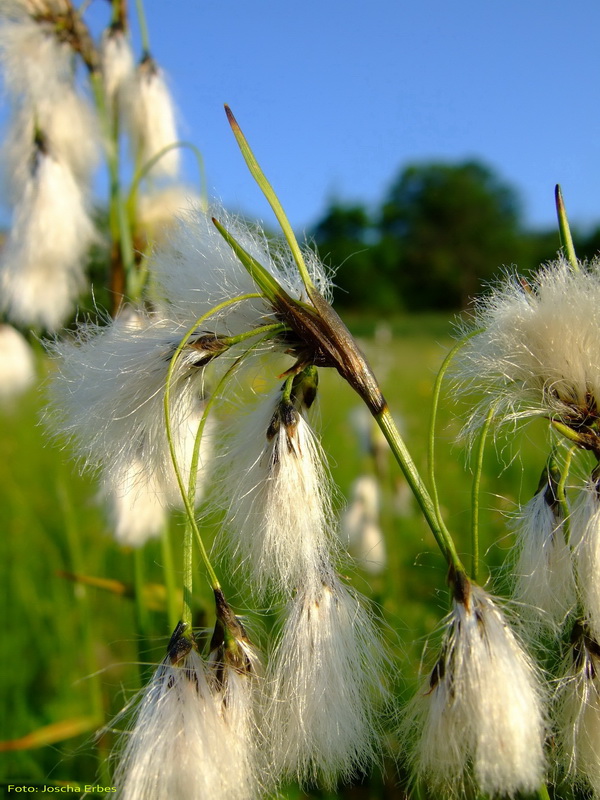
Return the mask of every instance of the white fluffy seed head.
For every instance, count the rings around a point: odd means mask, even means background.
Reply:
[[[514,598],[521,604],[520,613],[533,627],[535,631],[542,630],[556,631],[563,623],[576,601],[575,581],[570,548],[565,539],[563,514],[556,508],[548,496],[548,487],[543,487],[519,513],[516,526],[518,555],[514,569]]]
[[[257,288],[247,271],[213,224],[212,217],[216,217],[240,244],[248,252],[262,265],[293,298],[308,301],[303,284],[290,252],[284,248],[273,254],[264,232],[228,215],[221,208],[214,208],[205,213],[192,211],[181,215],[180,220],[157,250],[149,266],[156,278],[158,290],[170,305],[170,313],[175,319],[187,321],[188,325],[224,301],[249,293],[255,293]],[[222,331],[233,335],[245,332],[259,325],[278,321],[271,307],[263,300],[258,299],[238,304],[223,311],[220,318]],[[322,295],[329,299],[331,293],[330,282],[321,264],[313,253],[306,251],[304,255],[313,281]]]
[[[305,784],[319,783],[331,788],[340,780],[347,780],[368,767],[378,754],[378,736],[377,717],[382,698],[382,665],[384,660],[382,646],[371,619],[356,597],[331,574],[318,589],[311,587],[300,589],[290,605],[287,618],[268,669],[267,680],[271,698],[267,713],[267,727],[271,741],[271,756],[275,776],[296,779]]]
[[[252,762],[253,746],[252,727],[245,724],[245,718],[252,715],[250,696],[242,690],[228,692],[236,714],[231,716],[219,692],[215,690],[209,670],[195,650],[191,651],[174,666],[167,657],[158,668],[137,709],[132,730],[126,735],[122,755],[114,778],[121,800],[172,800],[179,797],[188,800],[224,800],[232,796],[245,800],[255,800],[260,794]]]
[[[375,477],[371,475],[363,475],[356,479],[351,490],[351,499],[342,517],[341,524],[341,531],[342,541],[349,546],[350,551],[356,559],[360,567],[371,574],[380,574],[385,568],[387,560],[385,542],[379,523],[380,492],[378,483]]]
[[[133,53],[127,36],[122,29],[113,27],[106,30],[103,35],[101,43],[101,54],[102,74],[105,93],[109,106],[122,110],[127,95],[129,84],[133,80],[135,68]]]
[[[22,13],[2,20],[0,27],[0,59],[2,63],[5,85],[12,96],[24,103],[34,107],[50,103],[59,97],[65,86],[71,83],[73,75],[72,60],[72,50],[68,44],[60,42],[54,34],[52,24],[35,21],[29,17],[25,8]]]
[[[289,596],[299,587],[309,584],[320,588],[323,563],[327,563],[335,547],[334,519],[331,504],[332,486],[321,445],[303,415],[290,406],[285,412],[286,420],[280,419],[281,391],[275,395],[264,399],[254,413],[239,418],[236,431],[232,434],[230,448],[222,463],[223,474],[227,476],[227,509],[223,536],[224,544],[234,563],[240,566],[248,577],[251,588],[260,598],[273,591]]]
[[[169,365],[176,348],[186,331],[172,322],[140,315],[135,323],[118,319],[104,328],[92,325],[80,330],[79,339],[55,343],[54,352],[61,358],[58,370],[50,386],[51,410],[55,427],[72,439],[78,454],[86,467],[102,469],[111,492],[117,490],[126,475],[132,476],[135,463],[145,467],[138,477],[137,489],[142,492],[144,486],[161,486],[161,496],[170,504],[178,504],[180,495],[174,474],[167,435],[163,403]],[[202,365],[206,352],[195,347],[193,343],[186,348],[174,371],[171,392],[171,426],[176,453],[186,484],[188,479],[195,437],[203,410],[204,371]],[[206,468],[205,458],[210,452],[210,425],[200,451],[199,468]],[[206,473],[198,475],[199,487]]]
[[[495,419],[503,422],[531,416],[548,415],[569,424],[574,414],[585,414],[590,402],[600,403],[600,366],[596,357],[600,343],[600,259],[594,259],[576,272],[562,256],[556,261],[544,266],[529,283],[522,282],[517,275],[509,275],[501,285],[478,302],[471,330],[484,329],[470,340],[456,357],[456,374],[460,388],[483,396],[466,428],[466,434],[473,434],[482,424],[491,407]]]
[[[9,403],[23,393],[35,382],[36,376],[35,358],[32,350],[24,337],[16,329],[9,325],[0,324],[0,403],[5,404]]]
[[[598,495],[598,485],[596,480],[590,480],[584,486],[575,502],[571,523],[572,544],[574,549],[580,599],[583,609],[585,620],[596,640],[600,640],[600,499]]]
[[[75,300],[84,285],[83,269],[88,250],[98,236],[88,215],[85,198],[68,168],[50,155],[39,152],[35,168],[23,190],[22,197],[15,211],[13,225],[0,259],[0,289],[2,307],[11,319],[20,324],[43,327],[51,331],[59,328],[73,310]]]
[[[600,646],[580,626],[567,659],[564,676],[561,681],[557,693],[557,728],[559,744],[560,760],[568,776],[578,784],[587,784],[592,788],[594,799],[600,796]]]
[[[134,151],[136,162],[141,167],[166,147],[178,141],[175,110],[172,98],[162,71],[151,57],[147,56],[138,65],[133,79],[127,83],[126,112],[126,122]],[[165,152],[152,168],[152,174],[159,176],[176,177],[179,171],[180,160],[178,147]]]
[[[455,601],[450,615],[440,658],[429,679],[407,714],[405,735],[410,742],[412,764],[416,777],[424,780],[439,792],[459,793],[473,781],[482,793],[501,797],[536,791],[544,779],[545,762],[544,755],[545,720],[541,691],[532,663],[508,626],[503,614],[489,595],[478,586],[472,584],[464,602]]]

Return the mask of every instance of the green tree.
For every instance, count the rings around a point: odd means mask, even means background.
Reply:
[[[335,300],[338,305],[356,308],[374,308],[387,311],[394,310],[399,301],[397,288],[381,268],[378,257],[379,253],[376,240],[377,232],[373,222],[366,208],[360,204],[347,205],[334,201],[313,230],[312,235],[321,255],[327,263],[336,269],[335,284]]]
[[[406,305],[412,309],[436,308],[451,309],[464,307],[481,286],[482,281],[489,280],[501,266],[517,262],[521,254],[520,210],[518,198],[514,189],[500,180],[493,171],[477,161],[468,161],[457,165],[442,163],[413,164],[405,168],[393,184],[382,207],[379,225],[381,236],[379,247],[383,270],[394,282],[406,299]]]

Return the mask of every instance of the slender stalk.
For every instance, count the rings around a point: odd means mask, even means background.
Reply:
[[[149,35],[145,11],[143,3],[143,0],[136,0],[136,10],[138,18],[142,48],[143,54],[149,54],[150,50],[149,39]]]
[[[443,522],[439,520],[431,497],[403,440],[386,405],[383,410],[374,416],[386,439],[415,497],[443,555],[449,565],[453,566],[456,572],[466,574],[466,570],[457,553],[452,537]]]
[[[496,404],[491,405],[482,428],[477,451],[476,458],[475,472],[472,487],[472,509],[471,532],[472,565],[471,570],[471,576],[476,582],[478,579],[479,553],[479,503],[481,479],[483,468],[483,464],[486,440],[495,410]]]
[[[135,262],[133,242],[121,191],[119,153],[119,126],[116,117],[112,118],[106,105],[104,90],[100,74],[94,72],[90,77],[93,92],[105,140],[109,143],[106,149],[106,159],[109,176],[109,227],[111,242],[111,272],[109,280],[113,302],[113,316],[118,310],[127,289],[127,284],[133,274]]]
[[[127,199],[127,203],[128,213],[131,219],[135,206],[136,198],[140,183],[151,171],[154,166],[166,154],[174,149],[189,149],[194,155],[197,161],[200,178],[200,191],[203,209],[206,210],[208,206],[207,199],[207,184],[204,160],[199,148],[190,142],[182,140],[168,144],[156,153],[137,170],[132,180]]]
[[[432,411],[429,429],[428,446],[428,475],[431,488],[431,492],[432,500],[438,522],[442,527],[443,523],[441,515],[435,475],[435,432],[437,420],[437,415],[442,384],[446,373],[451,363],[455,356],[472,338],[484,329],[479,329],[470,333],[458,342],[450,351],[446,356],[438,372],[434,386],[433,392]]]
[[[571,464],[574,454],[580,448],[573,446],[568,450],[564,460],[563,467],[559,481],[557,485],[557,499],[560,505],[563,518],[563,529],[565,540],[568,545],[570,538],[570,511],[568,505],[566,491],[566,484],[569,474]]]
[[[307,291],[315,288],[307,268],[300,248],[291,226],[276,194],[257,161],[229,106],[225,105],[227,117],[243,157],[253,177],[269,203],[278,221],[291,252]]]
[[[185,624],[185,629],[191,634],[193,623],[193,611],[192,607],[193,591],[193,539],[194,527],[188,515],[184,531],[183,542],[183,609],[181,617],[181,622]],[[218,584],[215,573],[210,566],[209,575],[212,571],[211,584],[213,580]],[[202,554],[207,554],[201,542],[200,541]]]

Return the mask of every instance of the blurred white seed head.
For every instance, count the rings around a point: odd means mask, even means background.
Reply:
[[[144,472],[138,475],[137,490],[143,491],[144,486],[161,486],[161,494],[169,504],[179,503],[179,490],[175,479],[167,436],[163,403],[168,369],[177,346],[186,331],[174,323],[140,314],[136,322],[118,319],[104,328],[93,325],[81,329],[76,340],[55,342],[54,352],[60,359],[57,372],[50,386],[50,409],[56,429],[70,437],[85,467],[102,469],[106,482],[116,492],[125,475],[132,477],[135,464],[144,464]],[[203,410],[204,374],[203,365],[210,356],[193,337],[174,370],[171,392],[171,428],[177,456],[186,482],[189,474],[193,444]],[[200,451],[199,468],[206,467],[205,458],[210,452],[210,425]],[[199,487],[204,478],[205,472],[198,475]]]
[[[155,475],[149,474],[144,463],[137,459],[127,468],[123,468],[119,471],[109,469],[104,472],[101,478],[100,502],[105,507],[110,531],[118,543],[125,546],[136,547],[140,546],[150,539],[160,536],[166,525],[168,504],[166,500],[164,488]]]
[[[104,32],[101,43],[101,61],[105,95],[109,106],[114,109],[122,110],[127,96],[128,86],[134,75],[135,67],[133,54],[128,37],[121,27],[113,26]]]
[[[202,202],[199,196],[191,189],[177,184],[138,194],[137,201],[138,202],[136,220],[140,227],[155,236],[163,237],[168,229],[175,225],[178,216],[191,210],[200,211],[202,206]]]
[[[362,568],[371,574],[378,574],[384,570],[387,562],[385,543],[379,523],[380,492],[377,480],[373,475],[362,475],[353,482],[350,501],[342,517],[341,526],[342,541],[349,546],[350,551]]]
[[[371,619],[356,597],[330,573],[319,588],[300,588],[290,605],[287,618],[268,669],[268,687],[272,694],[267,714],[274,774],[285,778],[296,779],[305,784],[318,783],[331,788],[340,780],[348,780],[359,771],[366,769],[379,753],[377,717],[382,698],[382,667],[384,660],[382,646]]]
[[[589,627],[594,638],[600,641],[600,499],[598,495],[598,481],[592,478],[584,486],[576,500],[571,520],[571,539],[574,551],[580,599],[586,623]]]
[[[31,107],[48,104],[59,98],[66,86],[73,82],[72,50],[69,45],[60,41],[54,34],[52,24],[32,20],[26,8],[22,8],[21,13],[17,12],[12,16],[3,18],[0,25],[0,56],[5,85],[11,95],[20,102]]]
[[[35,359],[32,349],[22,334],[10,325],[0,324],[0,404],[8,404],[24,392],[35,382],[36,376]]]
[[[51,113],[41,114],[39,110],[27,107],[18,109],[13,113],[2,150],[3,178],[7,193],[14,204],[20,203],[31,179],[32,167],[37,157],[37,138],[42,133],[45,151],[69,171],[83,193],[90,193],[90,177],[98,162],[99,148],[99,138],[97,121],[88,103],[72,90],[67,90],[48,108]]]
[[[534,627],[554,631],[560,627],[576,602],[575,580],[570,548],[565,539],[564,530],[564,520],[550,486],[546,485],[521,509],[516,526],[518,555],[514,570],[514,598],[521,604],[520,615],[528,620]]]
[[[510,629],[501,611],[489,595],[477,585],[467,583],[461,600],[455,600],[448,621],[441,656],[428,681],[406,715],[405,734],[411,745],[411,758],[415,776],[424,780],[437,791],[459,792],[473,780],[482,793],[501,797],[536,791],[544,779],[545,762],[544,755],[545,720],[540,687],[532,663]]]
[[[496,420],[504,421],[544,414],[571,424],[574,418],[585,417],[591,403],[596,407],[600,401],[600,365],[596,356],[600,343],[600,259],[594,259],[576,272],[561,255],[555,262],[545,265],[528,284],[515,275],[508,276],[502,284],[479,301],[471,329],[483,328],[482,332],[475,335],[457,355],[457,377],[460,388],[483,395],[467,427],[466,433],[471,434],[479,428],[491,407]]]
[[[125,743],[115,777],[118,795],[123,800],[171,800],[182,797],[191,800],[224,800],[233,796],[245,800],[255,800],[260,795],[246,752],[248,730],[238,726],[240,718],[230,719],[222,698],[215,689],[211,672],[195,650],[179,643],[177,653],[173,648],[157,670],[144,694],[136,713],[132,729],[125,737]],[[241,702],[237,697],[234,706]]]
[[[557,725],[561,762],[568,776],[578,784],[587,784],[592,788],[594,799],[600,796],[600,646],[581,625],[577,624],[574,631],[572,646],[567,657],[568,661],[565,667],[565,674],[559,685],[557,696]]]
[[[0,258],[0,289],[2,309],[17,323],[57,330],[72,312],[75,300],[82,289],[84,260],[97,235],[88,215],[84,196],[68,168],[62,163],[40,149],[29,179],[23,189],[22,197],[15,211],[12,227]]]
[[[126,101],[126,121],[136,160],[140,167],[144,165],[166,147],[177,142],[179,138],[177,133],[175,107],[163,73],[151,56],[146,56],[137,66],[133,80],[129,82]],[[173,148],[164,154],[152,168],[152,174],[176,177],[179,171],[180,159],[178,148]]]
[[[332,486],[321,445],[303,415],[287,402],[283,401],[279,390],[275,397],[265,398],[254,413],[240,418],[228,452],[222,463],[223,474],[227,477],[227,509],[224,538],[226,547],[235,562],[239,564],[250,579],[251,588],[261,597],[271,590],[288,596],[300,586],[320,587],[322,566],[335,548],[334,522],[331,504]]]

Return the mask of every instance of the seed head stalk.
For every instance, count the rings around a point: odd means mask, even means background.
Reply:
[[[458,573],[466,574],[466,570],[459,557],[452,537],[445,525],[438,517],[434,503],[424,483],[408,449],[398,430],[387,405],[378,413],[374,417],[382,432],[414,495],[441,551],[448,564]]]

